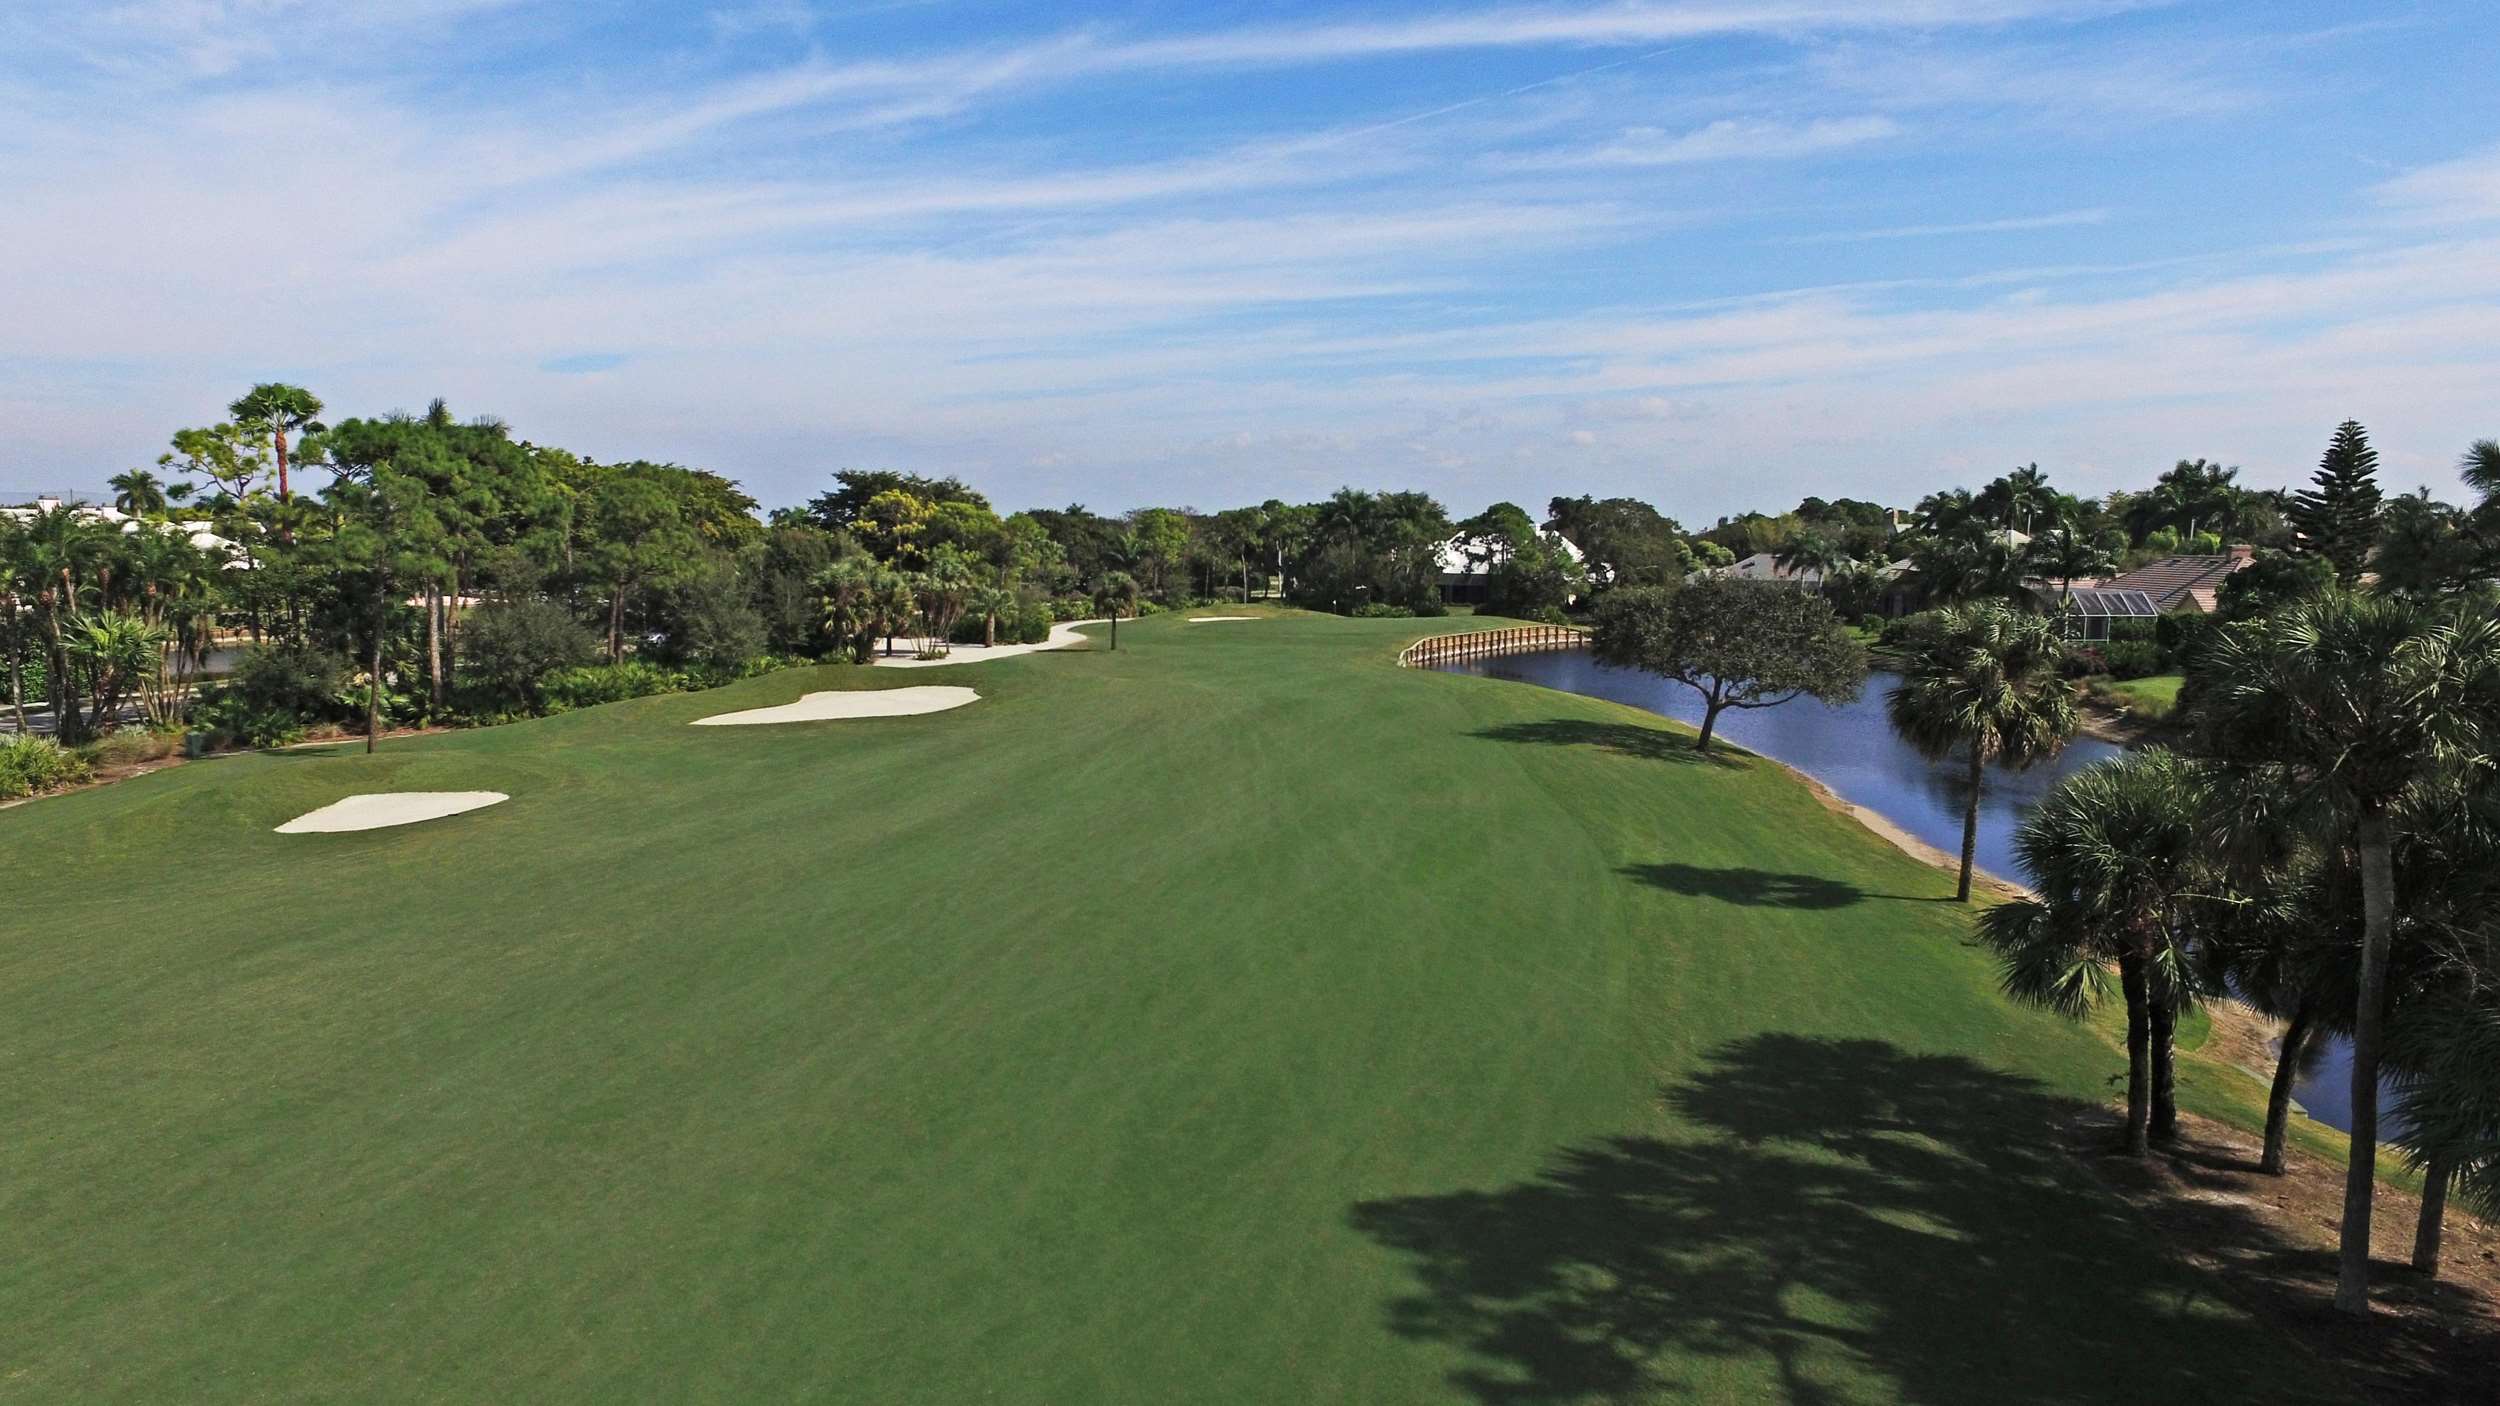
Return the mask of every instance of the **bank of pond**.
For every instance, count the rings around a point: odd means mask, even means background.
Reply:
[[[1834,706],[1806,696],[1776,707],[1723,712],[1716,735],[1808,774],[1846,800],[1874,811],[1913,836],[1949,854],[1960,850],[1967,780],[1963,762],[1929,760],[1902,740],[1889,725],[1884,702],[1901,685],[1898,674],[1878,670],[1855,701]],[[1697,726],[1702,714],[1694,689],[1658,676],[1600,665],[1585,649],[1561,649],[1457,661],[1436,666],[1440,671],[1511,680],[1626,704]],[[1984,773],[1976,847],[1977,864],[1991,874],[2020,880],[2014,836],[2026,812],[2066,776],[2122,754],[2123,747],[2095,738],[2078,736],[2053,759],[2021,772],[1991,765]],[[2340,1039],[2318,1042],[2294,1096],[2313,1120],[2349,1132],[2350,1045]]]

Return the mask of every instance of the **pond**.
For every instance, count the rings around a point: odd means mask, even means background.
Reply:
[[[1947,854],[1959,854],[1966,781],[1962,763],[1929,761],[1897,737],[1884,714],[1884,701],[1899,685],[1899,676],[1878,670],[1855,702],[1831,706],[1806,697],[1768,709],[1725,711],[1716,735],[1798,768],[1851,802],[1865,806]],[[1462,661],[1439,666],[1441,671],[1513,680],[1627,704],[1697,725],[1702,717],[1697,694],[1690,687],[1651,675],[1601,666],[1583,649],[1566,649]],[[2050,761],[2021,772],[1991,766],[1984,775],[1976,850],[1979,867],[1998,876],[2022,880],[2012,841],[2024,813],[2064,776],[2122,753],[2118,745],[2081,736]],[[2339,1038],[2321,1044],[2295,1089],[2295,1098],[2312,1119],[2349,1131],[2350,1044]],[[2390,1092],[2382,1094],[2382,1121],[2395,1110]]]

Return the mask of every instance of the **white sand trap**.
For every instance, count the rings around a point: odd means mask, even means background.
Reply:
[[[697,719],[692,726],[736,726],[917,715],[945,711],[977,701],[980,696],[970,687],[916,686],[872,691],[830,691],[810,693],[794,703]]]
[[[509,800],[507,793],[487,791],[464,792],[368,793],[350,796],[278,826],[275,832],[284,834],[352,832],[407,825],[475,810]]]
[[[1079,626],[1107,624],[1107,618],[1054,624],[1044,641],[1032,644],[987,646],[955,645],[947,655],[926,661],[909,655],[878,656],[873,660],[874,666],[890,668],[923,668],[951,666],[1015,657],[1031,653],[1060,649],[1087,642],[1087,637],[1076,633]]]
[[[1247,621],[1255,620],[1261,617],[1237,615],[1217,615],[1213,616],[1189,617],[1186,623],[1209,623]]]

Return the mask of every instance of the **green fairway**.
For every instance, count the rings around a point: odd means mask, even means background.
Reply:
[[[2111,682],[2108,687],[2127,702],[2128,709],[2150,720],[2166,719],[2176,708],[2179,691],[2184,681],[2180,674],[2164,674]]]
[[[925,673],[831,667],[383,747],[228,758],[0,813],[9,884],[0,951],[0,1400],[792,1400],[1055,1403],[1755,1400],[1960,1403],[2314,1399],[2332,1384],[2298,1346],[2245,1319],[2047,1139],[2062,1100],[2103,1096],[2124,1058],[2090,1030],[2006,1004],[1944,876],[1874,839],[1767,762],[1695,759],[1671,724],[1625,708],[1516,684],[1396,669],[1397,647],[1435,622],[1295,617],[1196,627],[1167,616],[1121,626],[1120,644]],[[982,701],[929,717],[691,729],[690,720],[825,689],[972,685]],[[381,789],[509,791],[507,804],[398,831],[281,837],[270,827],[348,794]]]

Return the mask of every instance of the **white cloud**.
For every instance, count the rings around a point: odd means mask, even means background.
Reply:
[[[2111,212],[2104,208],[2090,208],[2044,214],[1964,222],[1916,224],[1827,232],[1788,237],[1779,242],[1794,246],[2032,231],[2107,223]]]

